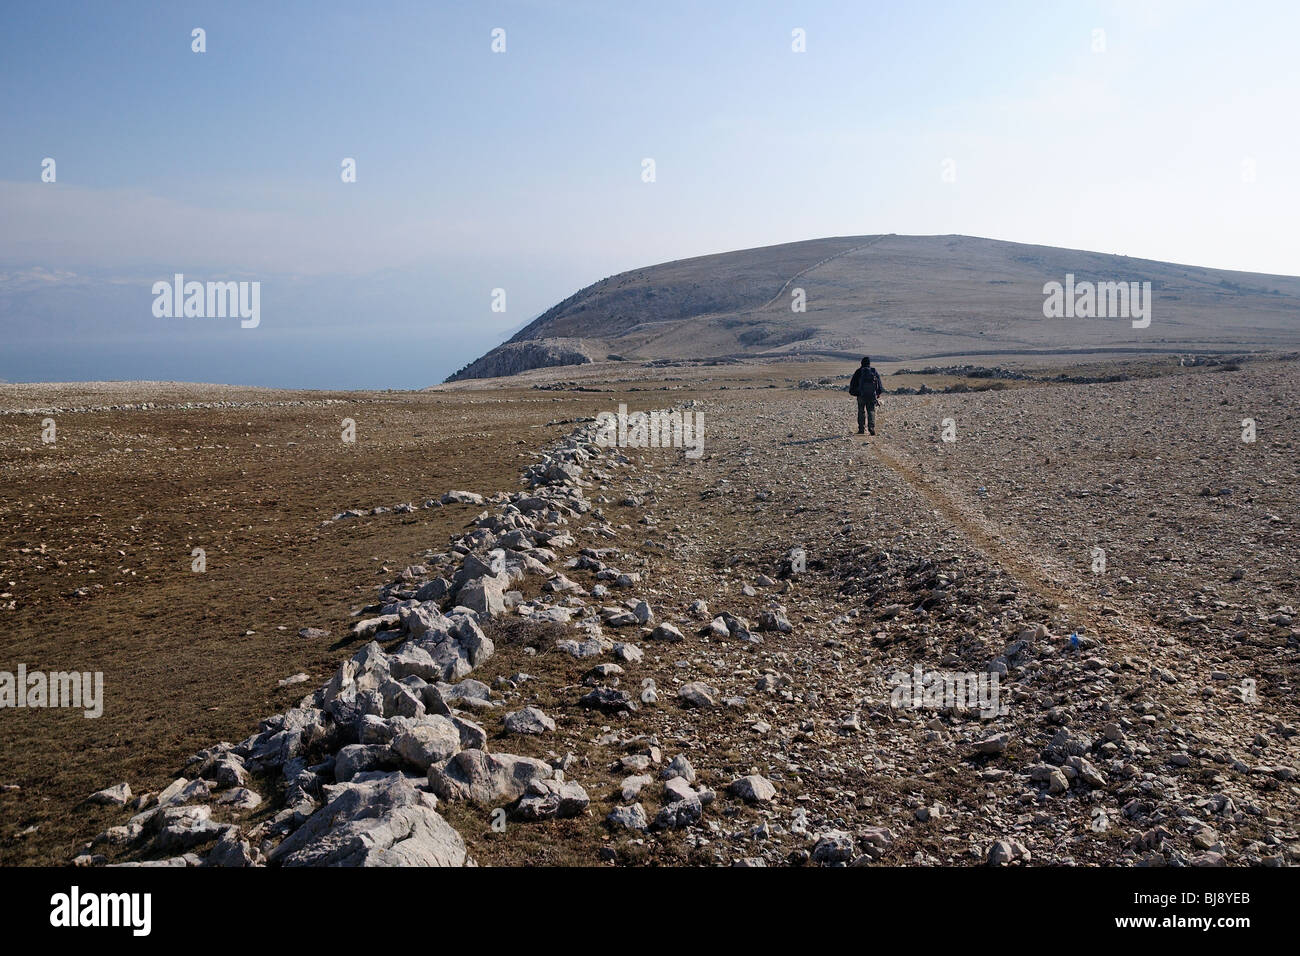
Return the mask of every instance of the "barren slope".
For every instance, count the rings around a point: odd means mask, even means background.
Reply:
[[[624,273],[597,282],[554,307],[502,345],[448,380],[515,374],[523,369],[609,359],[704,359],[733,356],[848,355],[865,352],[900,359],[959,354],[1085,350],[1170,351],[1215,348],[1293,347],[1300,342],[1300,279],[1202,268],[1120,256],[959,236],[908,236],[886,235],[816,240],[677,261]],[[1129,318],[1043,318],[1044,283],[1064,282],[1068,273],[1078,282],[1151,282],[1151,326],[1137,330]],[[806,311],[791,311],[797,289],[806,297]]]

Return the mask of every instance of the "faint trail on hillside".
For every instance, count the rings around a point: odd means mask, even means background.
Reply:
[[[786,281],[774,296],[754,311],[762,311],[771,306],[786,293],[792,283],[811,272],[836,259],[861,250],[878,243],[888,236],[879,235],[859,245],[832,255],[797,272]]]
[[[676,334],[684,322],[706,320],[719,316],[727,316],[743,312],[761,313],[779,300],[796,280],[816,269],[838,258],[868,247],[889,237],[880,234],[856,246],[831,255],[799,271],[786,280],[776,294],[761,305],[752,310],[736,309],[724,312],[703,313],[662,324],[668,326],[643,341],[641,348]],[[740,357],[757,357],[741,352]]]

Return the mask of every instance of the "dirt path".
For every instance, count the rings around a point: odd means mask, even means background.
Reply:
[[[869,247],[878,243],[887,237],[882,235],[873,238],[859,245],[827,257],[797,272],[789,278],[772,298],[758,307],[757,311],[764,311],[778,302],[795,281],[834,260]]]
[[[923,496],[980,553],[1003,568],[1046,601],[1068,610],[1069,616],[1093,631],[1105,634],[1132,631],[1122,619],[1101,617],[1090,602],[1082,601],[1078,596],[1081,582],[1070,580],[1073,573],[1031,552],[1024,541],[1013,540],[1012,532],[975,512],[962,504],[938,482],[922,473],[906,454],[890,447],[888,441],[879,439],[871,444],[871,453]]]

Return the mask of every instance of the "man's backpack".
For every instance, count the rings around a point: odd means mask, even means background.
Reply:
[[[883,386],[880,376],[873,366],[861,366],[852,376],[848,389],[851,396],[858,397],[868,396],[874,399],[878,398],[883,391]],[[864,381],[863,372],[868,373]]]

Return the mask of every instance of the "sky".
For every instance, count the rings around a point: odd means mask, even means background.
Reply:
[[[436,383],[581,287],[620,271],[691,256],[834,235],[957,233],[1256,272],[1300,275],[1294,220],[1300,208],[1300,72],[1294,65],[1300,6],[1290,2],[941,3],[611,2],[87,2],[0,3],[0,381],[155,379],[324,388],[415,388]],[[155,316],[155,281],[259,281],[260,320]],[[343,160],[355,160],[355,182],[343,182]],[[195,53],[193,29],[203,29],[205,50]]]

